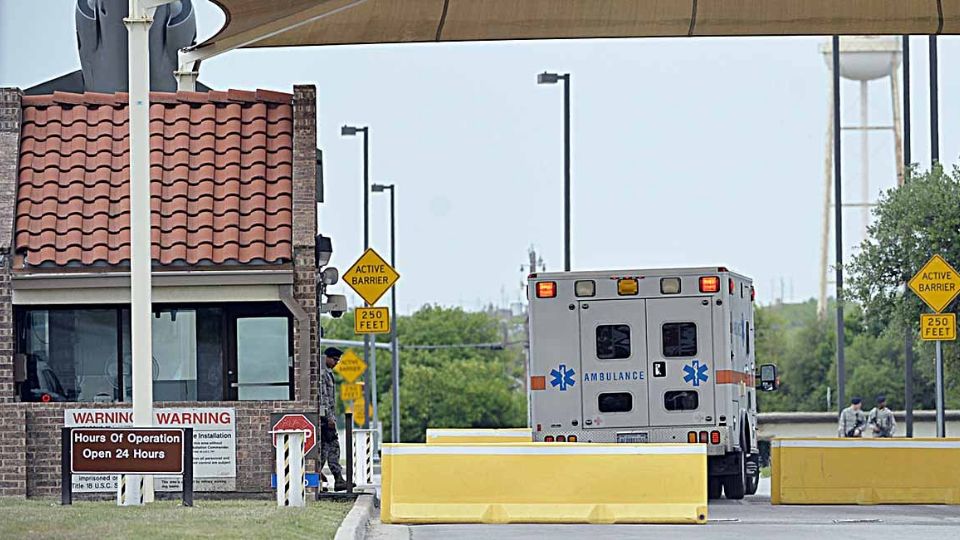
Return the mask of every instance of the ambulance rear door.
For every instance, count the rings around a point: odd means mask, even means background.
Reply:
[[[716,380],[713,344],[712,308],[710,298],[704,297],[673,297],[647,300],[646,307],[649,367],[649,406],[651,426],[680,426],[710,423],[715,420],[715,390]]]
[[[647,354],[645,308],[645,300],[639,299],[579,301],[581,356],[583,373],[578,377],[582,387],[581,391],[584,423],[584,428],[629,427],[645,427],[649,425],[649,413],[647,409]]]

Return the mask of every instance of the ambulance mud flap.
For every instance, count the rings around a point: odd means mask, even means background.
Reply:
[[[381,518],[384,523],[426,524],[433,523],[705,523],[707,519],[707,465],[706,446],[699,444],[614,444],[515,443],[511,444],[385,444],[382,451],[382,495]]]
[[[490,429],[442,429],[428,428],[426,432],[426,444],[447,443],[513,443],[532,442],[533,438],[531,428]]]
[[[771,443],[772,455],[771,503],[779,504],[960,504],[960,439],[776,439]]]

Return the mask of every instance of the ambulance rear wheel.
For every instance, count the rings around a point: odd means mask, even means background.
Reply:
[[[721,498],[722,494],[722,489],[723,485],[721,477],[708,477],[708,499],[713,500]]]
[[[734,474],[723,477],[723,488],[727,499],[732,500],[740,500],[744,498],[746,490],[746,484],[747,480],[745,472],[745,461],[743,452],[737,452],[736,457],[739,472]]]

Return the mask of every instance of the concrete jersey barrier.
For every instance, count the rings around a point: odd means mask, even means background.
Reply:
[[[385,444],[382,450],[382,495],[381,518],[384,523],[426,524],[431,523],[705,523],[707,518],[707,469],[706,446],[699,444],[637,444],[515,443],[511,444]]]
[[[447,443],[507,443],[532,442],[532,432],[530,428],[486,429],[430,429],[426,431],[426,444]]]
[[[960,439],[775,439],[772,443],[771,504],[960,504]]]

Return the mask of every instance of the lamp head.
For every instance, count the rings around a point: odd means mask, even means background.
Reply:
[[[372,185],[371,186],[371,191],[377,193],[384,192],[389,189],[393,189],[393,185],[392,184],[388,185],[384,184],[374,184]]]
[[[344,125],[341,129],[341,136],[354,136],[363,129],[352,126],[348,126]]]
[[[538,84],[555,84],[560,81],[561,76],[556,73],[543,72],[543,73],[538,74],[537,80]]]

